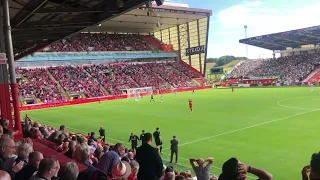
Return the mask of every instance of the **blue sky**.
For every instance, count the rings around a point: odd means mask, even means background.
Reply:
[[[208,52],[208,57],[219,57],[225,55],[246,56],[245,45],[239,44],[238,40],[244,38],[244,25],[248,24],[248,37],[273,33],[307,27],[318,25],[320,25],[320,0],[255,0],[251,1],[233,0],[165,0],[168,1],[188,4],[189,7],[205,9],[211,9],[213,13],[211,17]],[[272,52],[264,49],[249,46],[249,58],[268,57],[272,57]]]

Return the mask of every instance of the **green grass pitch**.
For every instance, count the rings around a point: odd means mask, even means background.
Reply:
[[[152,133],[159,126],[162,135],[164,151],[162,155],[164,162],[168,164],[170,150],[169,142],[174,134],[176,135],[180,145],[179,153],[180,157],[178,164],[173,164],[177,169],[182,170],[190,169],[188,158],[213,157],[215,158],[212,174],[218,175],[224,161],[232,157],[236,157],[246,164],[262,168],[272,173],[275,179],[297,179],[303,167],[309,163],[312,153],[319,151],[320,100],[319,89],[311,93],[309,88],[261,88],[235,89],[235,93],[231,93],[231,89],[211,89],[193,92],[178,93],[175,99],[173,94],[164,94],[164,102],[160,102],[160,96],[155,96],[156,102],[149,102],[150,97],[143,97],[138,103],[130,99],[78,105],[22,112],[23,117],[26,113],[34,120],[51,126],[66,125],[68,131],[86,133],[92,131],[98,132],[100,126],[105,127],[109,142],[114,143],[120,141],[127,142],[131,132],[140,135],[142,129]],[[189,112],[188,101],[190,97],[193,101],[194,112]]]

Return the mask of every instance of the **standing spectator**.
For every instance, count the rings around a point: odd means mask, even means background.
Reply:
[[[101,158],[98,164],[97,163],[97,168],[106,173],[109,174],[111,173],[112,169],[115,165],[119,163],[120,159],[124,156],[125,152],[125,147],[123,144],[119,143],[118,142],[112,150],[104,154]]]
[[[4,170],[4,162],[10,158],[13,154],[15,150],[15,145],[14,140],[8,137],[4,137],[4,136],[0,138],[0,170]],[[14,177],[16,175],[14,174],[18,172],[23,168],[24,162],[22,162],[22,161],[18,163],[14,163],[11,170],[7,172],[10,174],[10,175],[13,180]]]
[[[316,153],[312,155],[311,159],[310,164],[304,167],[302,171],[302,180],[315,180],[320,179],[320,153]]]
[[[105,129],[101,126],[100,125],[100,130],[99,131],[100,135],[100,139],[102,139],[102,142],[105,142],[105,137],[106,137],[105,133]]]
[[[135,152],[137,148],[138,144],[138,140],[140,140],[138,136],[133,133],[132,132],[129,138],[129,143],[131,140],[131,148],[133,152]]]
[[[259,177],[259,180],[272,180],[272,175],[269,173],[263,170],[249,166],[246,165],[242,163],[237,159],[235,158],[231,158],[223,164],[222,171],[222,172],[219,177],[219,180],[236,180],[243,179],[246,177],[247,173],[250,173],[255,175]]]
[[[29,179],[31,180],[49,180],[54,177],[57,177],[60,167],[59,162],[54,158],[44,158],[40,163],[39,167],[39,171],[34,175]]]
[[[173,156],[175,153],[175,158],[176,156],[175,161],[176,159],[175,163],[179,162],[178,161],[178,141],[176,140],[176,136],[173,136],[173,138],[170,142],[171,144],[171,152],[170,163],[172,163]]]
[[[15,180],[29,180],[32,175],[38,170],[40,162],[42,161],[43,157],[42,153],[40,152],[35,151],[35,152],[30,153],[29,156],[28,164],[19,171],[15,176]]]
[[[146,143],[141,146],[137,149],[137,152],[135,158],[139,164],[140,165],[140,169],[138,175],[138,179],[141,180],[158,180],[162,175],[163,165],[161,157],[160,157],[158,149],[151,146],[152,142],[152,137],[151,133],[146,133],[145,136],[145,141]]]
[[[59,179],[64,180],[76,180],[79,174],[79,170],[77,164],[74,162],[69,162],[67,163],[63,166],[59,172]]]
[[[210,170],[214,160],[213,158],[209,158],[205,159],[199,158],[201,159],[190,159],[190,163],[192,167],[196,174],[197,180],[209,180],[210,178]],[[209,163],[207,165],[203,165],[207,162]],[[195,165],[195,162],[197,162],[198,166]]]

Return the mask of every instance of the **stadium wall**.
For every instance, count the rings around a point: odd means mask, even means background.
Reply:
[[[205,73],[205,65],[206,53],[197,54],[189,56],[186,56],[185,51],[188,48],[203,45],[207,48],[207,40],[209,25],[208,20],[209,22],[209,16],[183,24],[163,30],[158,31],[154,33],[154,37],[167,44],[172,44],[175,50],[179,50],[180,54],[181,60],[188,64],[203,74]]]

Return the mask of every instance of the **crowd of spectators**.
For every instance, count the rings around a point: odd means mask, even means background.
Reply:
[[[45,47],[46,51],[59,52],[73,52],[96,51],[126,51],[130,50],[139,51],[150,51],[154,48],[145,41],[143,35],[131,34],[118,34],[96,33],[80,33],[61,40],[53,44],[46,48]]]
[[[235,68],[226,78],[241,78],[246,77],[248,78],[265,77],[263,78],[279,76],[283,81],[293,82],[302,81],[309,73],[313,71],[315,67],[319,65],[320,57],[320,53],[316,53],[312,54],[307,54],[287,56],[274,59],[258,60],[251,60],[245,61]]]
[[[126,75],[125,70],[126,72],[127,66],[121,65],[115,65],[109,64],[111,65],[96,65],[88,66],[84,67],[86,71],[87,71],[91,74],[93,78],[97,79],[100,84],[106,89],[110,92],[111,95],[121,95],[123,94],[123,90],[131,88],[137,88],[138,86],[133,80],[130,76]]]
[[[55,102],[63,100],[62,93],[63,90],[69,94],[73,94],[84,95],[89,98],[92,97],[99,97],[109,95],[122,95],[126,90],[131,88],[150,87],[157,91],[173,87],[177,88],[193,86],[192,82],[192,78],[202,78],[199,74],[190,69],[184,64],[177,62],[151,62],[147,63],[123,63],[77,66],[61,66],[45,68],[27,69],[18,69],[19,74],[25,77],[20,83],[20,94],[24,96],[33,95],[45,103]],[[56,81],[55,81],[50,78],[49,74],[50,72]],[[61,86],[56,85],[58,81]]]
[[[88,136],[76,134],[68,133],[63,125],[58,129],[40,124],[31,120],[27,115],[22,123],[24,140],[18,141],[14,141],[12,136],[15,134],[8,129],[9,120],[0,120],[0,179],[13,180],[74,180],[175,180],[245,180],[249,174],[255,175],[262,180],[270,180],[273,178],[271,174],[264,170],[251,166],[246,165],[236,158],[231,158],[224,162],[222,168],[222,172],[219,176],[211,175],[211,168],[214,163],[214,158],[206,158],[190,159],[190,167],[194,172],[193,174],[190,170],[179,172],[172,166],[164,166],[162,160],[159,150],[152,146],[152,133],[144,133],[144,143],[134,153],[132,149],[127,149],[124,144],[120,143],[113,145],[102,142],[103,137],[95,137],[95,133],[89,133]],[[302,171],[302,179],[304,180],[320,178],[320,153],[312,154],[310,164],[304,167]],[[53,157],[46,157],[40,152],[33,150],[33,144],[41,142],[49,147],[70,158],[69,162],[64,162],[64,166],[60,167],[60,162]],[[79,167],[80,165],[85,167],[86,169],[80,172]],[[51,147],[47,144],[53,144]]]
[[[77,66],[78,67],[70,66],[61,66],[57,67],[52,67],[48,68],[48,70],[60,84],[69,94],[73,94],[75,93],[79,94],[83,94],[87,97],[96,97],[103,96],[104,94],[98,82],[92,77],[81,67]]]
[[[22,79],[19,84],[19,94],[25,97],[30,97],[34,96],[39,99],[43,102],[47,103],[61,101],[63,100],[60,89],[58,87],[54,81],[49,77],[48,73],[45,69],[38,68],[34,69],[19,69],[15,70],[22,76]]]

